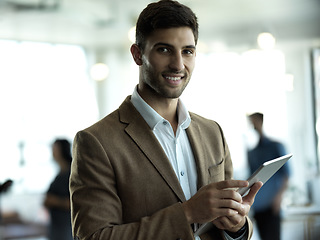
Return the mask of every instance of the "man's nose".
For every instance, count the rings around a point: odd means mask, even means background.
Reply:
[[[173,55],[172,55],[170,59],[170,66],[169,64],[170,69],[178,72],[184,69],[185,68],[184,61],[183,57],[181,53],[177,53]]]

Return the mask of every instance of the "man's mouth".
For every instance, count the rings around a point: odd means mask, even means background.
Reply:
[[[165,78],[171,81],[178,81],[182,79],[184,77],[182,76],[168,76],[164,75],[164,79]]]

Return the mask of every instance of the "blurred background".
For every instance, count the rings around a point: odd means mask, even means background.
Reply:
[[[45,228],[49,220],[48,212],[42,205],[45,193],[59,170],[53,159],[51,149],[54,139],[63,137],[72,142],[76,132],[92,124],[118,107],[138,82],[138,68],[132,60],[129,50],[134,38],[134,26],[140,12],[151,0],[0,0],[0,107],[1,111],[0,126],[0,184],[9,179],[13,181],[11,186],[0,194],[1,225],[0,239],[46,239]],[[288,151],[293,154],[290,164],[292,175],[282,204],[283,216],[283,239],[318,239],[320,223],[320,195],[319,191],[320,177],[319,157],[320,77],[320,0],[180,0],[197,14],[200,27],[196,66],[192,79],[182,98],[189,110],[219,122],[224,130],[234,163],[235,178],[244,179],[248,176],[247,151],[257,144],[257,138],[246,116],[255,111],[263,112],[265,116],[264,128],[267,135],[284,143]],[[259,234],[255,232],[253,239],[259,239]]]

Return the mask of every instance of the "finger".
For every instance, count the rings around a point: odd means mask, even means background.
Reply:
[[[247,187],[248,185],[248,181],[240,180],[224,180],[226,181],[221,181],[214,184],[216,184],[216,188],[219,190],[230,189],[234,188]]]
[[[237,202],[242,203],[242,197],[237,191],[233,190],[223,190],[219,192],[219,196],[220,198],[233,200]]]
[[[234,210],[238,211],[239,215],[244,216],[248,215],[249,211],[250,211],[251,205],[247,204],[240,204],[242,205],[238,208]]]
[[[236,213],[245,214],[246,214],[245,205],[233,200],[229,199],[223,199],[218,202],[218,208],[231,209],[235,211]]]
[[[229,217],[233,217],[239,214],[238,213],[236,210],[229,208],[217,208],[219,209],[215,209],[215,212],[217,216],[222,217],[224,216]]]

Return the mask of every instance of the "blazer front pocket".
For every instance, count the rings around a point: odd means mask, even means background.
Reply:
[[[215,165],[209,167],[208,172],[209,170],[209,183],[221,181],[225,180],[225,162],[223,159],[219,164]]]

